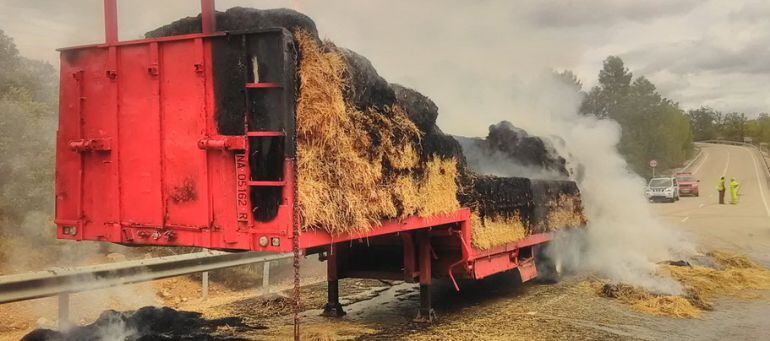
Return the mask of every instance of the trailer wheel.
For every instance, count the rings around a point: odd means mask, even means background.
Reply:
[[[553,259],[548,254],[547,249],[550,244],[543,244],[536,247],[535,263],[538,274],[538,279],[545,283],[554,284],[559,282],[561,278],[561,274]]]

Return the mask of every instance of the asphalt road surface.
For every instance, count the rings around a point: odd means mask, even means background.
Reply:
[[[691,234],[701,248],[733,251],[746,254],[765,265],[770,267],[770,191],[762,157],[756,150],[746,147],[710,144],[700,144],[702,155],[688,169],[700,182],[700,197],[682,197],[679,202],[672,204],[651,204],[654,210],[669,223]],[[740,184],[738,205],[729,204],[719,205],[716,187],[720,176],[725,176],[728,183],[733,176]],[[725,201],[729,203],[729,189]]]

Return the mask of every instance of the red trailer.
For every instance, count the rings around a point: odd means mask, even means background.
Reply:
[[[253,32],[215,32],[214,0],[202,0],[202,34],[130,41],[118,41],[115,0],[105,0],[106,43],[61,49],[60,106],[56,168],[56,231],[59,239],[102,241],[130,245],[190,246],[226,250],[319,253],[328,263],[329,301],[325,311],[332,316],[344,314],[337,298],[337,278],[346,277],[400,279],[421,284],[421,316],[431,317],[429,289],[432,278],[447,277],[456,283],[456,277],[479,279],[505,271],[518,270],[523,281],[536,277],[535,256],[538,247],[549,241],[549,234],[537,234],[515,243],[483,251],[472,247],[470,212],[466,207],[450,214],[383,222],[365,233],[331,235],[319,230],[299,232],[295,198],[295,143],[296,51],[291,34],[282,28]]]

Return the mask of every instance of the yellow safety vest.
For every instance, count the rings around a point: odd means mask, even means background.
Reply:
[[[719,191],[725,191],[725,181],[721,180],[720,180],[718,184],[717,189]]]

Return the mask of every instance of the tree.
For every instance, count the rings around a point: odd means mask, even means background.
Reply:
[[[629,92],[633,75],[624,65],[621,58],[614,56],[610,56],[603,62],[603,67],[599,74],[599,84],[593,87],[586,98],[581,107],[581,113],[594,115],[600,118],[610,118],[618,120],[617,115],[623,112],[620,108],[622,100]]]
[[[748,120],[746,123],[746,134],[752,138],[754,142],[759,143],[770,143],[770,116],[766,113],[759,113],[756,119],[752,120]]]
[[[3,67],[0,76],[0,141],[0,175],[0,233],[7,226],[20,226],[31,212],[39,211],[48,214],[53,213],[53,168],[56,125],[57,76],[53,66],[43,62],[30,60],[20,56],[12,39],[0,30],[0,63]],[[26,231],[16,231],[13,233],[22,233]],[[41,230],[46,226],[38,226]]]
[[[575,74],[570,70],[565,70],[560,72],[553,71],[553,75],[556,80],[562,83],[567,85],[575,91],[579,93],[582,92],[582,88],[583,84]]]
[[[634,79],[632,73],[625,67],[621,58],[612,55],[603,62],[603,68],[599,73],[599,82],[586,96],[581,106],[581,114],[592,115],[602,119],[611,119],[617,121],[622,129],[621,139],[617,148],[625,158],[633,170],[642,175],[649,175],[648,160],[657,159],[661,168],[671,168],[685,161],[692,150],[692,134],[688,119],[676,103],[661,96],[657,91],[655,85],[643,76]]]
[[[722,123],[722,114],[708,107],[701,107],[698,109],[688,111],[688,118],[692,129],[693,137],[696,141],[700,141],[714,139],[718,137],[720,126]]]
[[[722,125],[722,134],[721,138],[733,141],[743,142],[745,137],[747,117],[744,113],[731,112],[725,115]]]
[[[610,56],[603,62],[603,68],[599,74],[599,82],[603,90],[609,93],[610,96],[617,98],[626,95],[630,89],[630,86],[633,75],[624,65],[622,59],[616,56]]]

